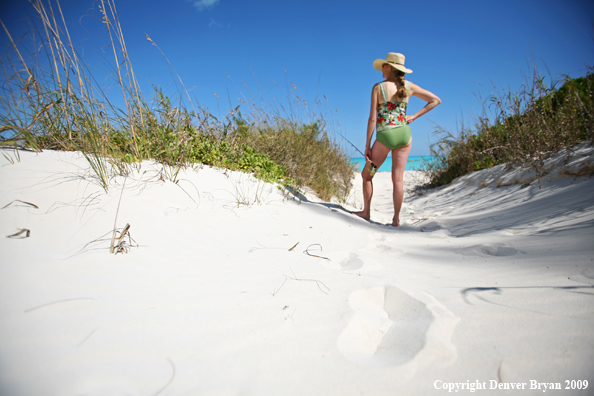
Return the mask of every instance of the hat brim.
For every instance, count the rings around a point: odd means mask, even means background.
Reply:
[[[407,68],[402,65],[397,64],[387,61],[384,59],[376,59],[373,63],[374,68],[377,70],[382,71],[383,66],[384,64],[388,64],[395,68],[396,69],[401,71],[405,73],[410,73],[414,72],[412,70]]]

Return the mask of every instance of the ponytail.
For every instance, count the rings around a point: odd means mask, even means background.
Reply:
[[[392,68],[392,73],[395,77],[395,79],[399,82],[400,86],[400,87],[397,92],[397,96],[402,99],[406,98],[408,95],[408,90],[406,89],[405,74],[405,73],[401,71],[394,68]]]
[[[402,99],[406,98],[408,95],[408,91],[406,88],[405,76],[404,72],[399,71],[398,78],[399,84],[400,82],[400,87],[398,90],[397,95]]]

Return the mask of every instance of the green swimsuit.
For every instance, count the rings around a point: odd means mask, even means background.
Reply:
[[[396,149],[407,145],[411,139],[411,133],[410,128],[406,122],[406,112],[407,102],[389,102],[383,82],[379,84],[384,102],[378,105],[378,109],[376,130],[377,132],[376,139],[390,150]],[[409,84],[406,80],[406,88],[409,89]]]

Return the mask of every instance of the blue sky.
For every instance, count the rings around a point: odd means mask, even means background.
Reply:
[[[475,98],[481,84],[490,88],[492,80],[497,86],[519,90],[533,55],[540,70],[557,78],[562,75],[583,76],[594,63],[594,3],[585,0],[415,1],[404,2],[351,0],[347,1],[197,0],[118,0],[116,6],[133,66],[147,96],[151,94],[150,84],[155,84],[171,95],[175,95],[175,87],[166,62],[158,50],[146,40],[145,32],[159,45],[196,100],[215,115],[225,114],[232,107],[242,105],[237,98],[252,96],[258,99],[259,91],[281,102],[288,92],[304,99],[311,105],[325,94],[333,107],[332,115],[340,122],[342,133],[360,149],[364,148],[371,89],[374,83],[381,81],[381,73],[372,67],[373,60],[384,57],[389,52],[400,52],[406,55],[406,65],[415,72],[406,78],[438,95],[443,103],[412,125],[414,142],[411,155],[427,155],[436,124],[454,131],[461,122],[471,124],[474,116],[481,113],[481,103]],[[60,2],[76,45],[96,74],[108,86],[107,67],[98,60],[98,56],[109,58],[104,46],[110,41],[98,18],[97,2],[87,0],[64,0]],[[0,17],[16,38],[31,29],[24,19],[29,9],[24,0],[4,2],[0,6]],[[414,112],[425,104],[420,100],[412,98],[408,112]],[[0,50],[5,52],[7,37],[2,33]]]

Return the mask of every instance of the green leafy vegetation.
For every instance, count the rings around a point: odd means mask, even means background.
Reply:
[[[348,157],[323,129],[321,122],[315,122],[311,124],[297,124],[280,119],[276,126],[257,126],[242,139],[250,146],[267,155],[276,163],[281,164],[289,177],[295,180],[298,185],[304,185],[310,187],[324,200],[330,200],[333,196],[340,197],[346,196],[352,186],[351,179],[354,170]]]
[[[1,58],[3,71],[0,87],[0,144],[35,149],[80,150],[88,161],[99,184],[107,191],[111,177],[129,173],[134,164],[147,159],[155,160],[169,170],[161,176],[176,183],[179,170],[197,163],[251,173],[263,181],[274,182],[297,189],[307,186],[324,199],[343,198],[350,188],[353,169],[348,158],[336,140],[327,130],[328,125],[320,111],[309,111],[306,102],[297,96],[290,95],[292,113],[283,113],[275,109],[263,109],[242,101],[251,113],[243,118],[238,105],[220,120],[192,100],[180,79],[179,96],[174,103],[156,86],[151,101],[146,100],[137,81],[125,44],[114,0],[99,0],[100,19],[107,31],[113,56],[112,84],[119,90],[123,110],[114,106],[73,46],[57,0],[35,0],[30,3],[35,11],[36,25],[43,28],[30,33],[28,40],[14,41],[9,31],[2,25],[12,45]],[[309,121],[303,121],[305,113]],[[157,45],[147,36],[152,45]]]
[[[553,83],[550,88],[546,85],[542,76],[534,69],[531,78],[520,92],[492,93],[487,100],[490,109],[494,115],[490,118],[486,116],[479,117],[473,128],[461,128],[457,136],[440,128],[437,132],[439,139],[432,147],[432,155],[436,156],[436,161],[429,165],[431,186],[439,186],[449,183],[456,178],[472,172],[509,162],[534,167],[538,178],[544,161],[550,154],[563,150],[567,150],[583,141],[594,141],[594,75],[591,70],[586,76],[575,79],[565,77],[559,89],[554,87],[560,83]]]

